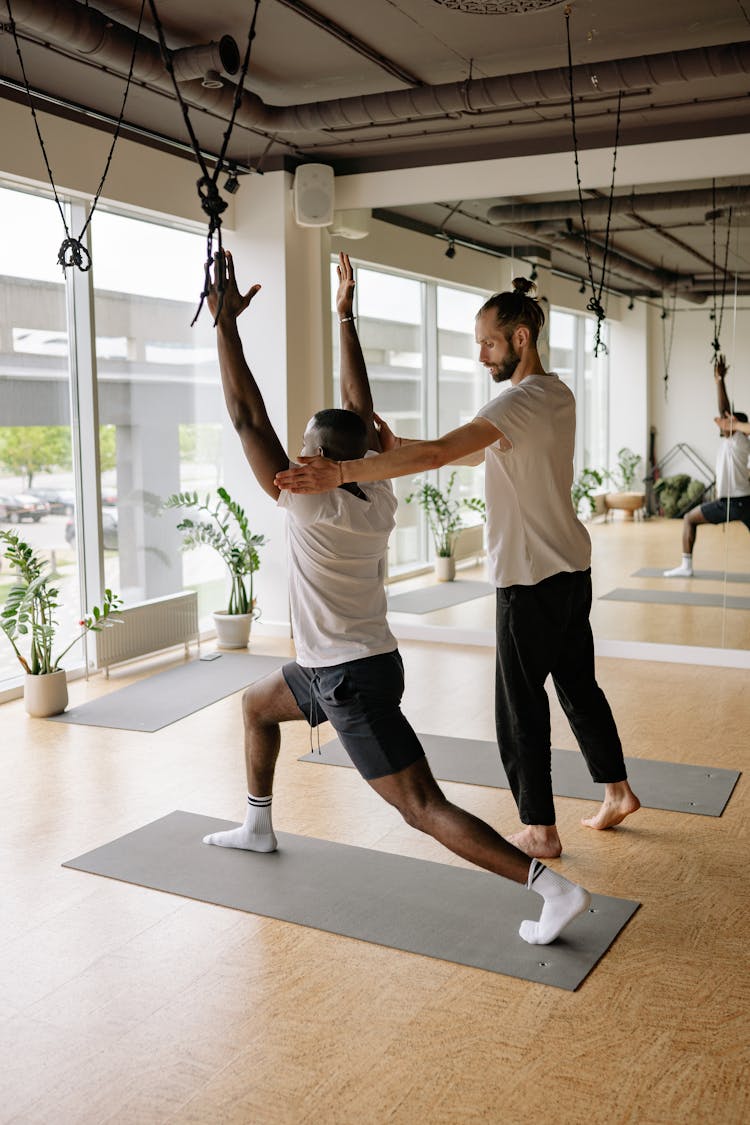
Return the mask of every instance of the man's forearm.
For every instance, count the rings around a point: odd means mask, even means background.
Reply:
[[[217,342],[222,382],[227,409],[235,428],[250,427],[257,430],[270,429],[271,425],[262,396],[246,360],[236,321],[217,325]]]
[[[720,414],[730,413],[730,404],[725,385],[724,376],[716,376],[718,408]]]
[[[362,483],[410,475],[438,468],[447,463],[447,458],[441,459],[441,451],[437,442],[433,441],[410,440],[397,448],[376,457],[340,462],[341,483]]]
[[[367,370],[354,320],[346,317],[340,324],[340,384],[342,405],[346,408],[354,411],[367,420],[371,419],[373,412],[373,402]]]

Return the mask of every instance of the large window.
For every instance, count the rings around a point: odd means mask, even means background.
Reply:
[[[579,474],[584,467],[598,468],[609,464],[608,390],[609,370],[606,352],[600,348],[598,357],[594,356],[596,321],[590,317],[553,309],[550,318],[550,368],[572,389],[577,401],[577,430],[575,471]]]
[[[487,396],[487,378],[478,366],[473,330],[474,316],[485,295],[362,266],[355,266],[355,295],[358,330],[371,385],[376,410],[401,437],[422,438],[445,432],[471,419]],[[414,488],[414,479],[406,477],[393,481],[399,504],[396,530],[390,541],[389,572],[392,577],[424,565],[433,554],[422,509],[402,502]],[[455,495],[482,495],[481,475],[477,469],[460,468]],[[339,332],[333,307],[334,380],[338,402]],[[331,266],[331,288],[334,299],[337,286],[335,265]],[[439,473],[441,483],[446,485],[451,469]],[[477,519],[467,512],[467,524]]]
[[[55,259],[65,233],[56,204],[41,196],[0,187],[0,216],[4,233],[0,248],[0,527],[17,526],[23,537],[48,558],[60,590],[57,636],[60,650],[76,635],[83,607],[81,590],[98,588],[100,577],[130,604],[189,588],[197,589],[202,618],[225,599],[225,573],[220,558],[207,548],[183,555],[174,513],[162,513],[161,502],[170,492],[182,490],[212,491],[222,480],[223,399],[217,378],[214,333],[207,314],[191,329],[206,254],[204,235],[97,210],[91,225],[92,270],[88,276],[70,268],[64,275]],[[12,682],[21,671],[8,643],[0,643],[0,685]],[[83,207],[64,202],[69,228],[81,229]],[[97,491],[102,535],[84,532],[86,514],[97,513]],[[0,606],[14,580],[6,567],[0,571]],[[84,647],[78,644],[64,661],[69,669],[84,661]],[[98,483],[88,469],[97,462],[101,473]],[[91,546],[98,543],[102,557],[92,558]],[[89,278],[93,279],[93,302],[89,301]]]
[[[0,222],[3,232],[0,247],[0,529],[15,530],[48,562],[56,574],[61,596],[58,637],[60,651],[75,637],[81,613],[77,561],[66,534],[74,504],[70,406],[70,370],[68,358],[65,284],[55,256],[64,235],[57,207],[49,200],[21,192],[0,188]],[[0,633],[0,686],[15,679],[23,672],[4,636]],[[0,608],[14,580],[6,566],[0,570]],[[81,652],[72,651],[69,664],[81,659]]]
[[[209,492],[221,483],[223,402],[216,374],[214,331],[207,311],[192,328],[206,239],[198,235],[119,215],[96,212],[93,221],[95,319],[97,343],[102,506],[106,580],[129,604],[190,588],[197,589],[202,617],[224,602],[224,569],[216,553],[207,547],[183,555],[173,513],[162,514],[160,504],[170,493],[186,490]]]

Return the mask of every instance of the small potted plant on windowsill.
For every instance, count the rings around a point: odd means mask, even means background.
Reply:
[[[17,580],[10,590],[0,613],[0,627],[7,637],[25,673],[24,698],[27,712],[34,717],[46,717],[64,712],[68,702],[66,671],[59,666],[63,658],[88,631],[97,632],[118,622],[116,614],[122,600],[109,589],[105,590],[102,608],[96,606],[77,623],[82,631],[54,658],[52,651],[57,627],[55,612],[59,607],[59,589],[53,584],[54,576],[49,565],[30,545],[14,532],[0,531],[0,543],[4,544],[4,558],[17,574]],[[29,640],[29,653],[26,657],[19,646],[21,637]]]
[[[455,469],[451,474],[444,490],[428,482],[422,482],[417,489],[406,497],[406,503],[415,502],[425,511],[433,541],[436,556],[435,565],[437,581],[453,581],[455,577],[455,559],[454,552],[456,537],[464,525],[461,512],[464,507],[475,511],[484,517],[484,501],[477,497],[458,499],[452,495],[457,475]]]
[[[251,533],[244,509],[231,498],[225,488],[219,486],[213,499],[209,493],[202,500],[196,492],[179,492],[168,497],[163,506],[167,509],[191,509],[205,515],[196,519],[186,516],[176,526],[183,534],[183,551],[206,545],[214,549],[226,564],[231,583],[230,594],[227,609],[213,612],[219,648],[247,648],[253,620],[261,614],[254,597],[253,578],[260,565],[259,549],[268,541],[263,535]]]
[[[601,491],[605,478],[605,471],[585,467],[573,482],[571,490],[571,497],[575,513],[581,518],[593,517],[597,510],[597,495]],[[581,513],[581,507],[584,502],[588,505],[588,513]]]
[[[618,461],[617,470],[609,471],[604,475],[615,485],[615,491],[605,493],[604,503],[606,512],[615,509],[624,511],[626,520],[633,520],[636,512],[645,506],[645,493],[634,489],[637,471],[642,461],[642,457],[627,447],[623,447],[618,452]]]

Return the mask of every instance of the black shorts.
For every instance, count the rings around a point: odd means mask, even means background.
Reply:
[[[401,711],[400,704],[404,688],[403,664],[398,649],[394,651],[323,668],[306,668],[292,661],[282,667],[283,675],[301,711],[313,728],[327,719],[331,722],[354,765],[367,781],[399,772],[425,756],[417,736]]]
[[[723,498],[705,503],[700,506],[701,513],[706,521],[711,524],[721,524],[726,522],[741,521],[750,531],[750,495],[740,496],[741,497]]]

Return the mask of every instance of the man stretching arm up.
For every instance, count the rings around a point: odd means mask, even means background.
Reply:
[[[277,848],[271,817],[272,787],[280,743],[280,722],[305,718],[314,726],[328,718],[361,775],[380,796],[398,809],[408,824],[434,837],[457,855],[539,893],[545,899],[539,921],[523,921],[519,935],[531,944],[548,944],[590,903],[589,893],[508,843],[489,825],[447,801],[432,776],[419,741],[400,710],[404,667],[387,624],[383,571],[388,538],[394,524],[395,500],[391,484],[376,478],[364,486],[353,480],[318,497],[297,497],[287,492],[278,499],[288,514],[290,599],[297,659],[248,688],[242,697],[249,807],[243,826],[204,837],[207,844],[264,852]],[[215,272],[226,270],[224,300],[217,328],[221,374],[228,410],[255,476],[270,496],[279,497],[272,478],[290,463],[268,418],[258,387],[246,362],[235,322],[259,290],[256,285],[243,297],[237,289],[231,255],[217,256]],[[368,446],[377,442],[369,385],[351,315],[353,279],[348,257],[341,255],[337,304],[341,325],[343,410],[320,411],[305,429],[304,448],[309,452],[369,463]],[[207,298],[214,316],[218,299],[215,283]]]
[[[561,854],[552,796],[549,706],[543,683],[550,674],[593,779],[604,785],[604,801],[598,813],[582,822],[595,830],[613,827],[640,806],[628,783],[619,736],[608,704],[595,679],[593,643],[589,621],[591,593],[589,536],[573,510],[571,498],[575,433],[574,397],[556,375],[544,372],[536,342],[545,317],[541,307],[528,293],[531,282],[516,278],[513,291],[494,295],[478,312],[475,325],[481,360],[496,383],[507,383],[506,390],[488,403],[471,422],[435,440],[403,442],[382,427],[383,455],[366,461],[312,459],[276,475],[278,486],[299,493],[315,492],[351,481],[400,476],[433,469],[485,450],[488,554],[497,592],[496,730],[501,755],[524,828],[509,839],[529,855],[544,858]]]

